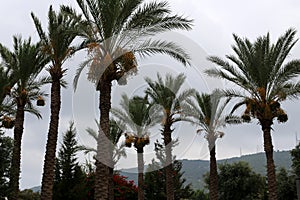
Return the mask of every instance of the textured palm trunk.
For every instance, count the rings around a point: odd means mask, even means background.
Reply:
[[[10,176],[9,189],[10,187],[10,200],[18,200],[19,188],[20,166],[21,158],[21,144],[23,132],[24,118],[24,105],[20,105],[20,103],[17,103],[17,110],[15,122],[14,133],[14,142],[12,159],[11,163]]]
[[[209,194],[210,200],[218,200],[218,182],[217,165],[216,158],[215,153],[216,155],[216,149],[214,144],[213,147],[209,148],[210,150],[210,173],[209,182],[210,180],[209,187]]]
[[[271,134],[271,129],[272,121],[268,120],[266,120],[261,122],[262,126],[264,142],[264,150],[266,155],[267,165],[267,169],[268,189],[268,199],[271,200],[277,200],[277,193],[276,178],[275,167],[273,157],[273,148]]]
[[[138,150],[137,148],[138,166],[138,200],[144,200],[144,176],[143,178],[144,174],[144,167],[143,148],[139,148]]]
[[[61,93],[60,78],[58,78],[54,76],[52,76],[51,95],[51,103],[50,107],[51,111],[50,121],[48,133],[44,163],[42,182],[41,195],[41,200],[52,200],[52,195],[54,179],[54,174],[55,158],[58,135],[59,116],[61,104]]]
[[[100,126],[99,135],[97,143],[97,156],[96,169],[95,192],[95,200],[114,200],[113,183],[113,171],[112,154],[110,146],[109,133],[109,114],[111,107],[111,82],[102,80],[99,85],[100,95],[99,99],[100,103],[99,107],[100,111]]]
[[[171,132],[172,134],[171,126],[169,123],[165,123],[167,124],[164,127],[164,132],[163,134],[164,138],[164,142],[166,149],[166,164],[167,162],[166,171],[166,190],[167,200],[174,200],[174,192],[173,173],[172,154],[172,146],[171,141],[172,143]]]

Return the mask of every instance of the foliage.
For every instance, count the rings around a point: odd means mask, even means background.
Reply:
[[[72,121],[69,128],[65,134],[64,133],[63,142],[59,151],[58,158],[56,163],[55,174],[55,179],[53,193],[53,199],[82,199],[85,195],[85,187],[84,183],[85,175],[83,171],[79,165],[77,161],[76,152],[77,154],[78,148],[76,138],[76,130]]]
[[[110,140],[113,146],[113,154],[112,156],[114,164],[115,164],[119,161],[121,157],[126,157],[125,145],[123,144],[118,145],[119,140],[123,133],[122,126],[123,128],[122,122],[118,122],[113,119],[112,118],[109,122],[110,129]],[[80,151],[84,151],[84,154],[92,153],[96,154],[97,152],[96,148],[91,147],[83,145],[78,146],[78,148]],[[95,130],[89,127],[86,130],[86,131],[90,137],[91,136],[97,143],[98,136],[98,132]],[[96,119],[95,121],[99,130],[100,127],[100,124]]]
[[[259,37],[252,43],[247,38],[243,39],[234,34],[233,36],[236,44],[232,47],[236,55],[226,55],[227,61],[215,56],[209,57],[209,60],[219,66],[220,68],[210,69],[205,72],[210,75],[218,78],[222,78],[238,86],[244,90],[244,93],[233,90],[232,89],[226,90],[226,94],[229,96],[242,98],[242,101],[235,106],[234,110],[242,105],[246,105],[246,110],[244,111],[243,118],[247,121],[252,117],[257,118],[261,124],[263,120],[272,120],[276,117],[279,122],[283,122],[287,121],[287,116],[281,107],[280,103],[288,98],[297,98],[300,93],[300,83],[294,80],[300,73],[300,60],[292,60],[288,62],[285,61],[291,50],[298,41],[294,39],[296,32],[294,29],[289,29],[279,38],[275,44],[270,44],[270,37],[269,33],[265,36]]]
[[[123,123],[123,127],[120,127],[126,135],[126,139],[125,144],[126,146],[131,147],[132,142],[137,149],[142,149],[145,145],[149,144],[149,129],[157,124],[160,120],[160,116],[158,111],[156,107],[149,103],[147,95],[144,97],[135,96],[129,99],[127,95],[123,94],[120,104],[122,109],[114,108],[111,110],[112,114]]]
[[[277,190],[278,200],[295,199],[297,199],[297,194],[296,187],[295,176],[293,175],[289,175],[286,169],[284,168],[280,168],[276,175],[277,181]]]
[[[29,189],[26,189],[20,192],[18,200],[40,200],[41,198],[40,199],[40,194],[37,192],[33,192],[33,191]]]
[[[224,90],[226,95],[232,97],[237,97],[241,100],[234,107],[232,112],[244,104],[246,108],[241,116],[245,122],[250,122],[251,118],[257,119],[263,131],[264,148],[267,159],[267,170],[269,199],[277,199],[275,167],[273,157],[273,149],[271,129],[275,118],[280,123],[288,121],[288,116],[282,108],[280,103],[288,99],[297,99],[300,95],[300,82],[296,79],[300,74],[300,59],[295,59],[287,62],[286,59],[297,41],[295,38],[296,30],[292,29],[288,29],[283,35],[279,37],[276,43],[271,44],[269,32],[267,35],[259,37],[253,42],[246,38],[241,38],[234,34],[235,45],[232,48],[235,54],[226,56],[227,61],[215,56],[208,57],[210,61],[218,65],[218,68],[206,70],[206,73],[217,78],[222,78],[239,87],[243,91],[237,91],[233,89]]]
[[[265,179],[260,175],[252,171],[248,163],[244,162],[236,162],[238,163],[226,164],[228,163],[220,164],[219,167],[218,178],[219,198],[223,200],[241,200],[239,199],[248,200],[260,199],[264,198],[265,186]],[[210,185],[209,184],[209,172],[205,177],[206,186]]]
[[[166,183],[165,168],[159,163],[153,160],[151,164],[149,164],[147,171],[145,174],[145,195],[146,199],[152,200],[153,199],[166,199]],[[193,192],[190,184],[186,184],[186,179],[181,176],[183,176],[183,172],[181,172],[182,167],[182,163],[179,161],[175,160],[173,163],[173,172],[174,190],[175,200],[184,199],[188,199],[192,196]]]
[[[135,186],[134,181],[130,181],[126,180],[127,177],[119,175],[120,174],[114,174],[113,178],[114,184],[114,190],[115,200],[123,200],[130,199],[134,200],[137,199],[137,195],[138,189],[136,185]]]
[[[138,189],[136,185],[135,186],[134,181],[129,181],[128,182],[127,177],[121,175],[117,173],[116,172],[113,176],[114,186],[114,190],[115,200],[123,200],[130,199],[135,200],[137,199],[137,195]],[[94,184],[95,180],[95,172],[91,165],[86,175],[85,181],[86,193],[85,199],[90,200],[94,200],[95,186]]]
[[[203,94],[195,93],[193,97],[195,101],[188,99],[186,104],[182,104],[184,114],[186,115],[185,120],[201,128],[196,131],[200,134],[202,133],[204,134],[204,138],[208,141],[210,150],[215,146],[215,142],[218,138],[222,138],[225,134],[220,130],[225,127],[227,123],[240,123],[241,121],[237,116],[227,115],[224,113],[225,109],[229,102],[231,98],[223,98],[221,90],[215,89],[211,94],[201,93]]]
[[[300,143],[293,149],[292,149],[291,153],[292,159],[292,167],[296,176],[300,177]]]
[[[207,193],[206,194],[204,190],[198,190],[194,191],[194,192],[192,196],[191,195],[191,200],[209,200],[209,195]]]
[[[13,139],[7,136],[4,136],[4,134],[0,128],[0,198],[5,197],[3,196],[8,196],[8,187],[9,171],[11,163],[12,154],[13,146]]]
[[[81,35],[85,40],[82,45],[87,47],[90,57],[78,68],[74,83],[75,89],[79,78],[82,71],[85,66],[89,67],[88,79],[96,84],[98,90],[101,77],[110,81],[117,80],[119,84],[126,84],[128,75],[129,76],[137,73],[137,63],[136,56],[146,57],[155,54],[165,54],[177,60],[185,65],[190,64],[190,59],[187,53],[179,46],[173,42],[155,39],[152,36],[172,30],[190,30],[192,26],[193,21],[178,15],[171,15],[171,11],[166,1],[158,2],[146,2],[145,0],[133,1],[117,1],[105,0],[101,1],[93,0],[77,0],[77,3],[85,17],[83,24]],[[64,7],[64,10],[72,15],[76,18],[78,14],[68,7]]]

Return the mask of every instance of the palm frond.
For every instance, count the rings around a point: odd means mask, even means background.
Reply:
[[[190,56],[179,46],[173,42],[170,42],[158,40],[152,40],[150,39],[134,47],[134,51],[138,53],[140,56],[144,57],[149,56],[155,54],[166,54],[177,60],[186,66],[191,65],[190,60]]]

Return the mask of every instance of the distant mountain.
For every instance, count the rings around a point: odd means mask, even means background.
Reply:
[[[203,175],[209,171],[209,161],[203,160],[189,160],[185,159],[181,160],[182,164],[182,171],[184,172],[183,176],[186,180],[187,184],[191,183],[194,189],[198,189],[203,188],[204,184]],[[249,164],[256,173],[259,173],[265,176],[266,174],[266,163],[265,152],[254,154],[220,160],[216,161],[219,163],[232,163],[242,161],[248,162]],[[290,151],[278,151],[274,153],[274,159],[277,170],[281,167],[285,168],[290,171],[292,162],[291,159]],[[120,174],[128,177],[128,180],[134,180],[135,183],[137,183],[137,173],[134,173],[138,170],[135,168],[131,168],[129,169],[124,169],[120,171]],[[147,167],[145,165],[145,170]]]
[[[203,188],[204,184],[203,175],[209,171],[209,161],[205,160],[189,160],[185,159],[180,161],[182,162],[182,172],[184,172],[183,176],[186,180],[186,184],[191,183],[194,189],[198,189]],[[230,158],[226,159],[218,160],[218,164],[221,163],[232,163],[242,161],[248,162],[249,164],[256,173],[259,173],[265,176],[266,174],[266,162],[265,153],[261,152],[256,154],[246,155],[239,157]],[[291,170],[291,165],[292,163],[291,158],[290,151],[278,151],[273,154],[276,167],[278,169],[282,167],[286,168],[287,170]],[[120,174],[127,177],[128,180],[133,180],[137,185],[137,168],[130,168],[128,169],[124,169],[120,170]],[[40,192],[42,186],[37,186],[29,189],[33,190],[35,192]],[[147,166],[144,168],[147,169]]]
[[[41,186],[35,186],[37,187],[33,187],[29,189],[32,190],[34,192],[39,192],[40,194],[41,190]]]

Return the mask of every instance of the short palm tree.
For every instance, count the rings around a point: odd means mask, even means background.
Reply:
[[[150,136],[149,129],[154,126],[160,121],[159,112],[151,105],[148,100],[146,95],[144,98],[136,96],[130,99],[124,94],[120,103],[122,109],[112,108],[112,114],[126,125],[124,132],[126,137],[125,144],[128,147],[134,146],[137,152],[138,162],[138,200],[144,200],[144,180],[143,176],[144,172],[144,160],[143,155],[144,151],[144,147],[150,143],[149,134]]]
[[[228,103],[230,99],[228,98],[222,101],[222,94],[220,90],[215,90],[210,94],[203,93],[201,94],[197,93],[193,96],[195,101],[188,100],[186,104],[181,107],[183,107],[183,111],[186,116],[184,120],[190,122],[195,125],[201,127],[197,131],[198,134],[204,133],[204,138],[208,141],[208,145],[210,154],[210,165],[209,188],[209,194],[211,200],[218,200],[218,176],[217,172],[216,151],[216,141],[218,138],[222,138],[225,134],[220,130],[227,125],[225,124],[228,122],[236,123],[241,121],[237,117],[233,116],[227,116],[224,114],[224,110]]]
[[[67,69],[63,68],[63,65],[68,58],[78,49],[71,45],[75,38],[78,34],[77,29],[80,23],[78,23],[80,16],[77,18],[72,18],[61,9],[57,14],[50,5],[48,16],[48,33],[46,34],[43,30],[39,20],[32,12],[31,14],[36,28],[43,46],[42,52],[46,55],[50,57],[51,64],[48,70],[51,76],[51,106],[50,104],[51,113],[45,157],[42,182],[41,195],[42,200],[52,200],[52,192],[54,176],[55,155],[57,143],[59,120],[59,116],[61,105],[61,87],[63,84],[63,78],[66,73]]]
[[[97,145],[97,159],[100,161],[96,167],[95,199],[111,199],[114,197],[112,188],[113,184],[112,174],[106,174],[110,171],[105,168],[112,168],[111,154],[108,147],[109,140],[104,138],[109,138],[109,115],[111,107],[111,95],[112,81],[117,80],[119,84],[126,84],[126,78],[131,75],[136,73],[137,69],[137,61],[136,56],[139,55],[142,57],[154,54],[166,54],[176,59],[185,65],[189,65],[189,57],[182,48],[172,42],[152,39],[157,34],[172,30],[180,29],[187,30],[191,29],[192,21],[181,16],[177,15],[170,15],[171,12],[166,1],[158,2],[147,2],[143,0],[76,0],[85,18],[85,24],[87,25],[82,32],[90,57],[78,69],[74,82],[75,88],[79,77],[85,66],[89,66],[88,79],[96,84],[96,90],[100,92],[99,102],[100,116],[100,124],[99,137]]]
[[[146,89],[146,93],[152,100],[154,104],[161,106],[164,116],[162,122],[163,129],[162,130],[162,134],[164,142],[166,155],[166,162],[168,166],[166,168],[166,192],[168,200],[173,200],[174,198],[173,176],[172,169],[173,171],[172,162],[172,133],[173,131],[172,126],[177,122],[182,120],[180,115],[182,110],[180,105],[186,101],[195,91],[192,89],[188,89],[183,91],[179,91],[183,85],[185,78],[184,74],[180,74],[176,77],[172,77],[169,73],[166,76],[164,81],[161,76],[157,73],[157,81],[154,81],[149,78],[145,78],[149,88]]]
[[[125,150],[125,146],[124,144],[118,145],[119,140],[123,133],[123,128],[119,128],[122,127],[124,127],[121,122],[118,122],[113,119],[111,119],[110,122],[110,139],[113,145],[113,155],[112,159],[114,163],[114,165],[119,161],[121,157],[126,157],[127,155]],[[79,150],[84,151],[85,154],[92,153],[96,154],[97,153],[97,149],[95,148],[83,145],[79,145]],[[98,132],[95,130],[89,127],[86,130],[86,131],[97,143],[98,137]],[[95,121],[99,131],[100,124],[96,119]]]
[[[267,173],[268,181],[269,199],[277,200],[275,168],[273,157],[273,149],[271,133],[271,129],[274,119],[277,118],[278,122],[286,122],[289,118],[282,108],[280,103],[288,98],[292,99],[298,97],[300,93],[300,83],[294,80],[300,73],[300,60],[292,60],[286,63],[286,58],[297,41],[294,38],[297,31],[290,29],[279,38],[275,44],[271,44],[269,34],[258,38],[252,43],[247,38],[243,39],[234,34],[235,45],[233,47],[235,54],[226,56],[227,61],[215,56],[209,57],[210,61],[220,66],[214,69],[210,69],[206,71],[209,75],[219,78],[222,78],[232,83],[240,88],[244,92],[240,92],[232,89],[226,91],[228,96],[237,97],[243,100],[236,105],[233,111],[241,105],[247,105],[242,119],[249,121],[252,117],[257,119],[263,131],[264,145],[267,161]]]
[[[6,67],[12,69],[14,76],[18,78],[15,86],[11,90],[10,96],[16,108],[16,114],[14,124],[14,141],[12,161],[10,172],[10,199],[14,200],[18,199],[21,155],[21,144],[24,126],[25,110],[35,114],[39,119],[41,116],[37,110],[32,106],[32,100],[36,100],[45,94],[40,91],[40,87],[47,82],[47,79],[42,79],[38,80],[37,77],[41,71],[49,61],[46,56],[41,53],[40,44],[32,44],[30,38],[24,41],[19,37],[14,37],[14,51],[12,51],[0,44],[0,51],[1,57],[6,65]]]

